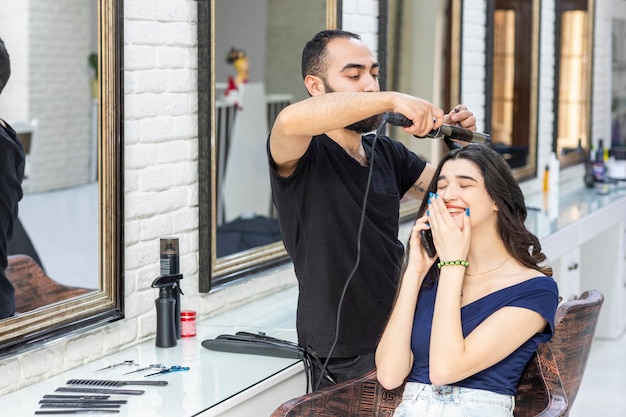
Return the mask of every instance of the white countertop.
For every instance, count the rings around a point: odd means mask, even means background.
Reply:
[[[596,192],[594,188],[586,188],[582,180],[572,181],[562,184],[558,192],[558,199],[554,199],[548,194],[536,194],[525,197],[528,209],[528,215],[526,223],[527,228],[541,239],[545,238],[568,226],[573,224],[582,218],[600,209],[608,206],[626,197],[626,182],[623,181],[616,185],[610,193],[603,195]]]
[[[193,416],[206,411],[263,382],[280,374],[286,378],[302,370],[302,363],[298,360],[252,355],[211,351],[201,346],[203,340],[222,334],[233,334],[238,331],[263,332],[270,336],[296,341],[295,314],[297,286],[233,310],[197,324],[197,337],[179,339],[177,346],[170,348],[156,348],[153,339],[80,367],[0,397],[0,414],[8,416],[28,416],[40,409],[39,401],[47,394],[74,394],[54,391],[60,387],[69,387],[65,382],[71,378],[133,381],[138,380],[168,380],[167,386],[125,385],[114,389],[145,390],[143,395],[114,395],[110,399],[127,399],[127,404],[122,405],[117,414],[98,414],[135,417],[144,416],[156,417]],[[142,366],[158,363],[167,366],[178,365],[191,367],[188,371],[176,372],[144,378],[150,371],[140,372],[128,375],[122,375],[138,367],[122,366],[102,371],[96,370],[131,359]],[[306,386],[302,385],[301,392],[305,392]]]
[[[133,360],[142,366],[157,363],[167,366],[178,365],[191,367],[189,371],[171,373],[149,378],[168,381],[168,385],[162,387],[127,385],[118,388],[145,390],[144,394],[136,396],[115,396],[111,398],[127,400],[118,413],[109,415],[140,417],[145,416],[156,417],[216,415],[239,401],[245,401],[246,395],[241,395],[287,379],[302,371],[302,363],[298,360],[211,351],[200,346],[203,340],[222,334],[233,334],[238,331],[263,332],[270,336],[296,341],[295,314],[297,295],[297,286],[253,302],[197,324],[196,338],[180,339],[174,348],[156,348],[153,339],[96,361],[0,397],[1,415],[28,416],[40,409],[38,402],[47,394],[57,394],[55,390],[66,385],[68,379],[142,380],[145,373],[121,375],[134,368],[125,366],[105,371],[95,372],[100,368],[127,360]],[[568,235],[567,230],[583,217],[621,210],[626,192],[624,183],[608,195],[597,194],[594,189],[586,189],[580,180],[560,187],[557,204],[547,196],[539,195],[526,198],[530,208],[526,226],[543,241],[555,240],[550,245],[556,250],[562,246],[554,236]],[[306,389],[304,385],[298,389],[303,394]]]

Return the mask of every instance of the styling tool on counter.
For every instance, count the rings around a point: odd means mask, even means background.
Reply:
[[[171,366],[173,367],[166,368],[161,370],[157,372],[146,375],[144,377],[148,377],[156,375],[169,373],[176,372],[186,371],[190,369],[189,367],[177,366]]]
[[[163,386],[168,384],[168,382],[163,380],[155,381],[157,380],[147,381],[142,380],[140,381],[134,381],[112,380],[105,380],[83,379],[71,379],[66,382],[66,384],[71,385],[84,385],[106,387],[116,387],[128,385],[144,385],[159,386]]]
[[[159,288],[159,297],[155,300],[155,304],[157,312],[157,324],[155,346],[165,348],[176,346],[177,342],[176,327],[176,300],[173,294],[179,290],[179,282],[182,278],[182,274],[174,274],[172,275],[162,275],[156,278],[151,285],[152,288]]]
[[[79,414],[115,414],[119,413],[119,410],[113,409],[95,409],[88,408],[90,409],[83,409],[61,410],[37,410],[33,413],[36,415],[58,415]]]
[[[110,398],[110,395],[78,395],[48,394],[43,396],[44,399],[70,400],[106,400]]]
[[[111,404],[102,402],[90,403],[81,403],[83,402],[70,403],[64,402],[66,403],[46,403],[40,404],[40,408],[53,408],[76,409],[85,409],[98,408],[119,409],[121,406],[121,404]]]
[[[104,370],[116,368],[120,366],[137,366],[139,365],[135,363],[134,360],[128,360],[115,364],[113,364],[103,368],[99,369],[96,370],[96,372],[102,371]]]
[[[122,395],[141,395],[145,393],[145,390],[122,389],[93,388],[83,387],[60,387],[55,390],[55,392],[63,392],[82,393],[99,394]]]
[[[299,346],[295,343],[285,340],[275,338],[262,333],[237,332],[235,335],[222,334],[213,339],[204,340],[201,345],[207,349],[217,351],[279,357],[291,359],[302,359],[305,355],[304,349]]]
[[[292,359],[302,359],[307,377],[307,393],[311,387],[310,383],[313,379],[313,367],[317,367],[320,371],[323,377],[333,384],[336,382],[335,378],[322,363],[316,352],[310,347],[305,348],[294,342],[269,336],[263,332],[253,333],[243,331],[239,331],[235,335],[225,334],[220,335],[213,339],[207,339],[201,342],[202,347],[210,350],[242,354],[251,354]]]
[[[122,405],[127,403],[127,400],[112,400],[108,399],[100,400],[93,400],[73,399],[69,398],[67,399],[43,399],[39,401],[39,404],[107,404]]]
[[[166,368],[167,367],[160,364],[151,364],[151,365],[144,367],[143,367],[139,369],[124,373],[123,375],[127,375],[129,374],[141,372],[152,369],[157,369],[161,370]]]

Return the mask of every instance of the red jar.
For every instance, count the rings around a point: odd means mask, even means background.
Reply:
[[[181,311],[181,337],[196,337],[196,312],[189,310]]]

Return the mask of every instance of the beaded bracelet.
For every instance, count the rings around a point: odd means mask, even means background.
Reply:
[[[454,261],[441,261],[437,263],[437,265],[440,270],[442,266],[457,266],[455,265],[464,266],[466,269],[469,265],[469,262],[465,260],[458,260]]]

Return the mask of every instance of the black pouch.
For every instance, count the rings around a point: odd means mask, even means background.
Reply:
[[[302,360],[304,366],[307,379],[307,392],[310,392],[313,376],[312,366],[317,366],[322,372],[323,377],[335,384],[333,376],[324,367],[314,351],[310,348],[304,348],[293,342],[269,336],[262,332],[256,333],[252,333],[240,331],[234,335],[224,334],[220,335],[213,339],[208,339],[201,342],[201,344],[204,348],[215,351],[245,354],[250,354]]]
[[[305,350],[295,343],[289,341],[268,336],[263,333],[256,334],[245,332],[238,332],[234,335],[223,334],[218,336],[214,339],[208,339],[201,342],[202,346],[210,350],[235,353],[252,354],[292,359],[305,359]]]

